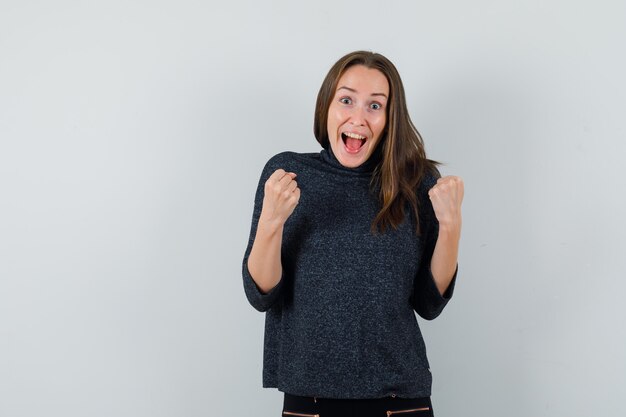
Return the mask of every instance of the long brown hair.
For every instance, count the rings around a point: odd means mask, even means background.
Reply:
[[[426,158],[423,140],[410,118],[407,107],[404,89],[399,73],[391,61],[381,54],[365,51],[355,51],[342,57],[331,67],[320,88],[317,98],[314,120],[314,135],[323,148],[329,148],[329,140],[327,128],[329,107],[334,97],[338,81],[345,71],[352,66],[359,65],[378,70],[385,75],[389,84],[390,95],[388,100],[386,125],[378,146],[382,146],[382,158],[374,172],[371,183],[372,189],[379,188],[379,197],[381,208],[372,223],[372,232],[376,233],[379,229],[384,233],[389,226],[396,230],[405,218],[405,205],[409,204],[415,217],[416,233],[420,234],[418,187],[427,172],[438,176],[436,167],[439,163]]]

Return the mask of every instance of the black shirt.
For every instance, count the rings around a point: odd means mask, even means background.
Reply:
[[[288,394],[329,398],[377,398],[393,395],[411,398],[430,396],[432,380],[423,339],[414,312],[429,320],[438,316],[453,294],[456,275],[443,297],[439,292],[430,273],[430,262],[437,237],[438,225],[427,192],[436,182],[436,177],[426,176],[419,188],[421,236],[416,235],[415,218],[408,210],[404,221],[397,230],[390,228],[384,233],[372,234],[371,224],[380,207],[377,194],[371,191],[370,182],[376,160],[371,159],[357,168],[343,167],[328,148],[318,153],[283,152],[271,158],[263,169],[256,194],[249,242],[243,260],[243,282],[246,295],[253,308],[266,312],[264,350],[263,387],[275,387]],[[283,274],[279,283],[267,294],[261,293],[249,273],[247,263],[262,207],[264,184],[272,173],[279,168],[296,173],[301,196],[298,204],[284,226],[282,246]]]

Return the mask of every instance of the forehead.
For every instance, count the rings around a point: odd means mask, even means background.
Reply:
[[[344,87],[348,87],[355,90],[359,93],[369,94],[378,93],[382,93],[388,96],[389,94],[389,85],[387,79],[383,73],[377,69],[369,68],[362,65],[355,65],[346,70],[339,79],[337,85],[337,89]]]

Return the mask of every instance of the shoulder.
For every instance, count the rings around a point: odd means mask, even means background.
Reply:
[[[291,151],[283,151],[273,156],[267,161],[266,166],[276,167],[286,163],[288,164],[298,157],[298,153]]]
[[[425,173],[418,186],[418,191],[419,195],[427,195],[429,190],[436,184],[438,179],[441,178],[441,174],[437,167],[433,166],[432,170]]]
[[[435,218],[434,213],[429,195],[429,191],[437,182],[441,175],[438,169],[433,165],[433,169],[426,172],[419,183],[417,189],[418,205],[421,218],[420,221],[428,223],[434,221]]]
[[[299,153],[291,151],[283,151],[271,157],[266,163],[263,170],[263,176],[268,176],[278,169],[283,169],[286,171],[295,171],[300,169],[304,166],[309,166],[319,161],[319,153]]]

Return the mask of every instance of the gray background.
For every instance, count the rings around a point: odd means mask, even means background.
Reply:
[[[283,150],[314,152],[320,150],[311,133],[316,92],[331,63],[350,50],[367,49],[384,53],[397,65],[405,83],[412,117],[425,139],[429,156],[446,163],[443,173],[463,176],[466,186],[460,273],[455,298],[438,320],[422,324],[434,376],[433,399],[437,416],[623,416],[626,380],[624,282],[625,187],[626,9],[624,1],[319,1],[311,2],[109,1],[0,1],[0,416],[279,416],[282,398],[278,390],[261,389],[263,318],[244,299],[240,270],[258,177],[267,158]]]

